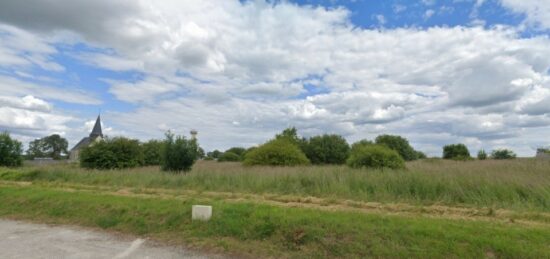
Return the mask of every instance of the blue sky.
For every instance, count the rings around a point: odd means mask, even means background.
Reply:
[[[24,2],[4,2],[0,12],[0,129],[9,131],[24,142],[53,133],[63,134],[73,144],[88,133],[96,116],[101,110],[106,134],[114,136],[121,135],[141,139],[160,138],[167,129],[185,134],[192,129],[198,129],[200,143],[208,150],[260,144],[285,127],[296,126],[304,136],[326,133],[342,134],[351,142],[385,133],[405,135],[415,147],[432,155],[439,155],[443,144],[463,142],[474,152],[479,149],[510,148],[525,156],[532,155],[537,147],[550,144],[545,136],[550,128],[550,110],[545,105],[550,101],[549,56],[550,9],[546,0],[465,0],[381,1],[363,0],[347,1],[329,0],[273,1],[119,1],[33,1]]]

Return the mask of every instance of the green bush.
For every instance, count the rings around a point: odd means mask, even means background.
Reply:
[[[417,156],[416,152],[409,143],[408,140],[400,136],[390,135],[380,135],[375,139],[375,143],[380,145],[384,145],[393,150],[397,151],[401,156],[404,160],[409,161],[416,160]]]
[[[246,165],[261,165],[284,166],[308,165],[310,162],[302,151],[292,142],[283,138],[272,140],[246,153],[244,163]]]
[[[122,137],[118,137],[114,138],[108,138],[95,142],[81,150],[79,158],[80,160],[80,165],[85,168],[96,169],[118,169],[135,167],[143,165],[143,151],[138,140],[130,139]]]
[[[308,140],[304,150],[307,157],[313,164],[344,164],[348,158],[350,149],[349,145],[346,140],[342,137],[338,135],[332,135],[324,134],[326,135],[312,137]]]
[[[425,159],[429,158],[427,156],[424,152],[419,151],[415,151],[416,155],[416,159]]]
[[[235,162],[242,161],[242,157],[234,152],[226,151],[218,158],[218,162]]]
[[[405,167],[405,163],[402,157],[394,150],[382,145],[355,145],[351,150],[350,156],[347,161],[348,166],[355,168],[367,167],[370,168],[386,168],[397,169]]]
[[[22,143],[16,140],[11,138],[8,132],[0,133],[0,166],[6,166],[10,167],[21,166],[23,161],[22,154]]]
[[[466,160],[471,159],[471,157],[469,152],[467,148],[464,144],[451,144],[443,147],[443,158],[445,159],[462,160]]]
[[[188,140],[183,136],[176,136],[170,132],[166,133],[166,137],[161,154],[161,162],[162,170],[167,171],[180,172],[189,171],[198,158],[198,147],[196,139],[192,139]]]
[[[514,159],[516,158],[516,154],[511,150],[507,149],[496,149],[498,150],[493,150],[491,154],[491,158],[499,160],[508,159]]]
[[[477,155],[477,158],[480,160],[486,160],[488,156],[486,152],[483,149],[479,150],[479,151]]]
[[[163,142],[159,140],[149,140],[149,141],[142,144],[143,153],[144,157],[144,165],[150,166],[155,165],[160,165],[161,157],[161,151],[163,146]]]

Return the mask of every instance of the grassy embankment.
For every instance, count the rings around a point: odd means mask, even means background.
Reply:
[[[425,161],[409,163],[405,171],[352,170],[345,167],[244,168],[237,164],[199,163],[188,175],[173,175],[159,172],[157,168],[147,168],[117,171],[88,171],[68,166],[12,169],[0,169],[0,217],[5,217],[102,228],[205,248],[218,252],[241,255],[287,257],[493,257],[550,257],[550,162],[531,160],[473,162]],[[208,223],[190,221],[190,204],[205,203],[214,205],[214,218]]]

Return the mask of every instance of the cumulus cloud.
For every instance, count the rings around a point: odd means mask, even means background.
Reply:
[[[544,29],[550,29],[550,6],[547,0],[500,0],[503,6],[508,8],[517,13],[520,13],[526,15],[526,21],[531,24],[540,27]]]
[[[342,134],[353,140],[385,132],[404,134],[414,143],[433,152],[435,146],[452,141],[465,141],[476,147],[487,145],[502,145],[501,141],[510,141],[511,145],[520,145],[519,138],[549,126],[546,104],[549,100],[548,72],[550,67],[550,40],[543,36],[523,38],[517,28],[502,26],[467,26],[420,28],[374,29],[359,28],[350,23],[350,11],[343,8],[328,9],[323,7],[301,6],[287,2],[239,1],[67,1],[56,0],[47,2],[31,0],[24,4],[13,1],[4,5],[0,13],[0,21],[11,25],[2,25],[14,35],[49,35],[49,40],[37,46],[0,45],[0,65],[14,66],[30,64],[46,67],[54,50],[49,41],[67,42],[66,33],[77,35],[78,40],[105,51],[79,54],[79,59],[90,65],[114,71],[138,71],[145,76],[126,80],[103,78],[110,86],[109,91],[117,100],[138,105],[132,112],[112,112],[111,117],[123,131],[144,138],[160,135],[162,130],[173,129],[183,132],[196,127],[209,148],[259,144],[286,126],[297,126],[306,134],[329,132]],[[11,95],[33,95],[41,98],[92,104],[100,103],[95,97],[63,89],[64,95],[57,94],[58,88],[40,87],[11,78],[0,76],[0,89]],[[546,27],[545,7],[537,7],[537,1],[502,0],[502,4],[527,15],[530,21]],[[19,49],[35,49],[39,58],[22,58]],[[387,21],[384,17],[371,17],[382,25]],[[421,1],[431,8],[437,1]],[[395,7],[395,13],[403,11],[403,7]],[[426,13],[426,18],[433,16],[436,11]]]

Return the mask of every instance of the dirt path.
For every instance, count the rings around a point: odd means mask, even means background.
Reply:
[[[208,256],[202,255],[179,248],[174,247],[160,246],[154,244],[148,240],[131,238],[127,236],[121,236],[100,232],[92,231],[77,227],[59,226],[53,226],[0,219],[0,257],[9,259],[14,258],[76,258],[80,259],[87,258],[115,258],[119,259],[126,258],[208,258]]]

